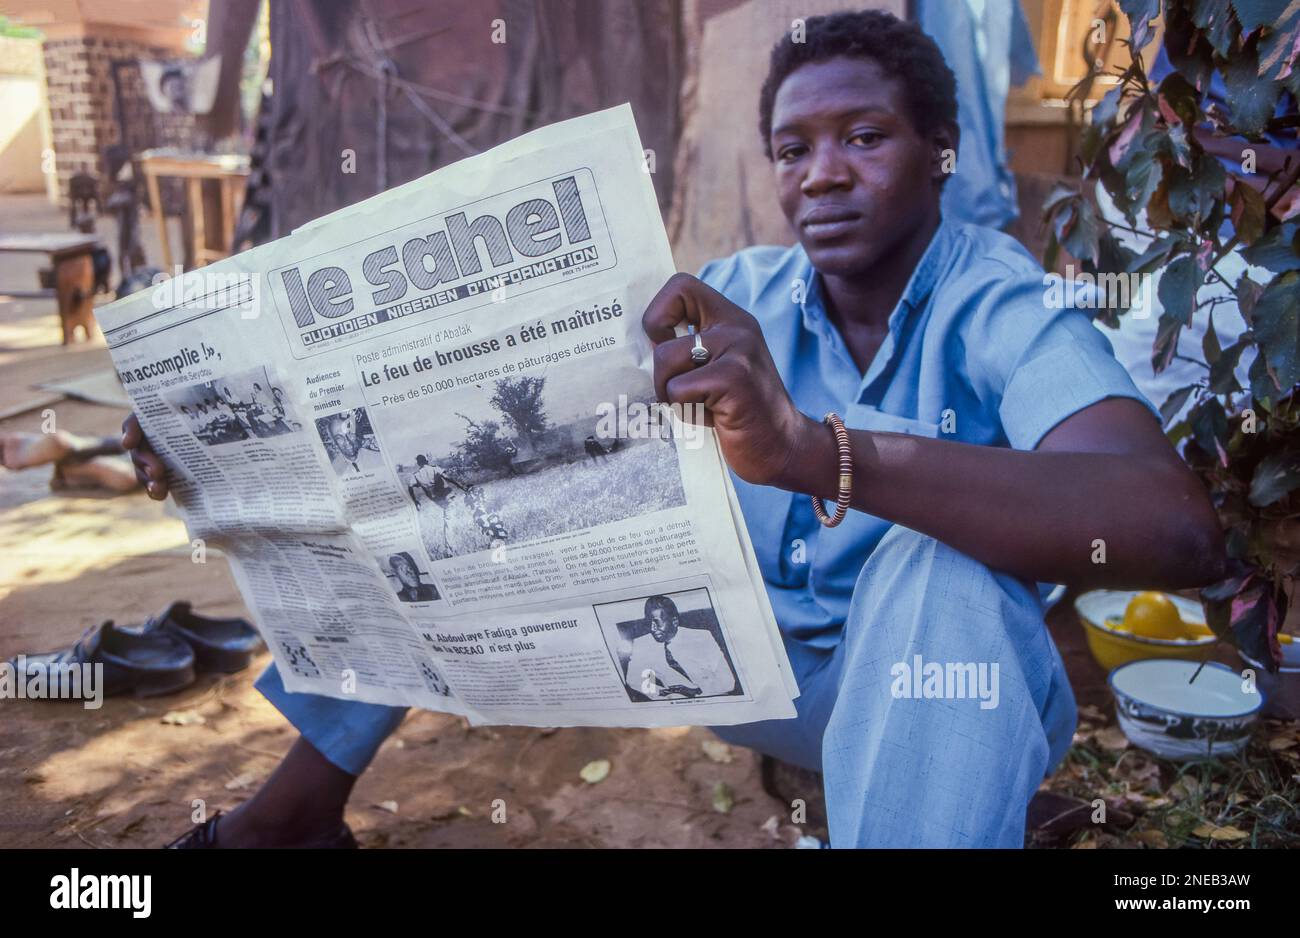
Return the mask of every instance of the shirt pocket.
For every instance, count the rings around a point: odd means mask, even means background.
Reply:
[[[851,429],[897,433],[933,438],[938,438],[940,431],[939,424],[891,414],[867,405],[853,405],[845,412],[844,419],[847,427]]]

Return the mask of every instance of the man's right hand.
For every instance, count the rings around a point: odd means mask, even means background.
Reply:
[[[157,500],[164,500],[168,493],[168,485],[164,463],[152,449],[144,435],[136,415],[130,414],[123,423],[122,445],[129,455],[135,469],[136,477],[144,487],[150,498]]]

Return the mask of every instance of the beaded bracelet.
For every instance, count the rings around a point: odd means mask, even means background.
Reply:
[[[832,411],[824,417],[823,422],[832,428],[836,438],[839,468],[839,487],[834,516],[828,515],[822,500],[816,496],[811,496],[814,513],[821,524],[827,527],[834,527],[841,523],[847,514],[851,498],[853,476],[852,471],[852,453],[848,432],[841,418]]]

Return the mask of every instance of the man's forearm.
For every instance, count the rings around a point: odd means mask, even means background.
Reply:
[[[1200,585],[1215,576],[1222,545],[1206,541],[1204,519],[1204,496],[1188,486],[1189,475],[1172,470],[1167,462],[1149,457],[1099,453],[1027,452],[890,433],[850,431],[854,457],[853,508],[929,535],[995,569],[1037,581],[1089,585],[1174,588]],[[804,452],[792,461],[781,487],[834,500],[839,481],[833,434],[826,428],[817,428]]]

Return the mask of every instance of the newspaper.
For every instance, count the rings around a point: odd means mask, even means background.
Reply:
[[[149,440],[164,462],[198,559],[210,548],[224,552],[289,691],[456,713],[475,723],[634,726],[738,723],[794,716],[795,683],[713,431],[654,402],[651,347],[640,326],[641,312],[675,269],[630,108],[626,105],[541,129],[306,225],[290,236],[170,280],[97,311],[119,375]]]

